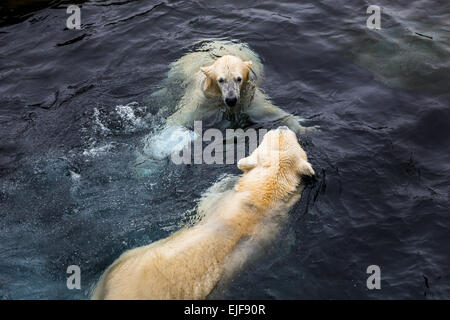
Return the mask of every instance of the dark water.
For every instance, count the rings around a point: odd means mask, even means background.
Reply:
[[[33,7],[2,7],[0,24],[0,297],[10,299],[84,299],[100,273],[125,250],[160,239],[186,224],[202,192],[225,173],[238,174],[235,165],[206,165],[176,166],[167,161],[155,165],[154,172],[146,177],[136,176],[133,166],[144,136],[157,127],[156,106],[147,99],[166,76],[169,63],[187,53],[190,45],[200,38],[227,38],[247,42],[261,57],[266,67],[263,87],[277,105],[322,127],[321,132],[299,138],[317,173],[316,180],[305,189],[303,197],[291,213],[290,220],[271,248],[237,275],[219,297],[236,299],[373,298],[450,298],[450,219],[449,215],[450,127],[450,4],[446,1],[377,1],[382,8],[381,31],[366,29],[366,9],[371,2],[356,0],[283,2],[243,1],[76,1],[81,7],[82,30],[68,30],[65,26],[67,1],[41,1]],[[82,290],[68,290],[66,286],[66,266],[79,264],[82,274]],[[366,268],[373,263],[381,267],[381,290],[366,289]]]

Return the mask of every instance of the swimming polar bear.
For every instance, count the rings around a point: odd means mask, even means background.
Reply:
[[[298,143],[295,133],[284,126],[268,132],[259,146],[246,158],[240,160],[237,165],[243,172],[233,189],[219,198],[209,200],[208,204],[200,204],[202,218],[191,227],[182,229],[169,237],[146,246],[130,250],[121,255],[102,275],[92,295],[92,299],[202,299],[207,297],[218,282],[241,266],[251,251],[253,239],[262,238],[270,239],[276,230],[267,226],[276,226],[270,219],[281,212],[286,214],[292,206],[300,197],[300,193],[303,188],[301,175],[314,175],[314,171],[307,159],[307,155]]]
[[[169,78],[182,78],[182,86],[186,89],[176,108],[176,112],[168,118],[168,125],[180,125],[191,128],[195,120],[202,120],[213,117],[222,112],[225,119],[236,124],[242,120],[242,113],[252,122],[281,121],[297,134],[305,132],[306,128],[300,125],[301,119],[282,110],[271,103],[269,98],[259,87],[263,77],[263,66],[257,54],[250,49],[246,44],[220,40],[204,42],[197,50],[184,56],[172,64],[169,74]]]
[[[194,50],[172,63],[165,83],[167,87],[156,92],[153,96],[158,101],[162,101],[161,97],[168,96],[175,105],[174,111],[167,119],[167,125],[159,134],[150,138],[145,148],[153,158],[165,158],[172,151],[179,151],[186,142],[195,139],[196,135],[187,129],[192,129],[195,121],[202,121],[209,126],[220,129],[231,128],[241,128],[251,123],[264,123],[278,121],[287,126],[297,134],[302,134],[309,130],[315,130],[316,127],[304,127],[299,123],[304,120],[273,105],[269,98],[260,87],[263,76],[263,66],[258,55],[243,43],[221,40],[205,40],[199,42]],[[173,91],[181,92],[180,98],[174,97]]]

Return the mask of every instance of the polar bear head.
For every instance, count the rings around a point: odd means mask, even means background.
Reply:
[[[285,126],[282,126],[275,130],[271,130],[266,134],[258,147],[254,150],[250,156],[242,159],[238,162],[238,168],[247,173],[254,170],[259,170],[258,175],[262,177],[267,172],[272,175],[280,174],[284,177],[288,177],[291,173],[298,176],[304,175],[311,176],[315,174],[311,165],[308,161],[306,153],[301,147],[298,142],[295,133]]]
[[[252,63],[251,61],[243,61],[238,57],[230,55],[225,55],[216,60],[212,65],[201,68],[201,71],[206,75],[205,91],[217,94],[221,94],[223,100],[226,106],[231,107],[229,108],[236,106],[239,101],[241,89],[245,82],[247,82],[250,78],[249,74]]]

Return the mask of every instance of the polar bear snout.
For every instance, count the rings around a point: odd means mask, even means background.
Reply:
[[[220,78],[218,79],[223,81],[218,83],[220,88],[224,103],[229,107],[235,107],[238,102],[240,95],[240,84],[234,79],[226,80],[222,80],[224,78]]]

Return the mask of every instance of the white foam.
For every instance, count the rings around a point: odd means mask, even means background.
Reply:
[[[161,160],[169,156],[174,152],[180,152],[186,145],[190,143],[197,138],[197,134],[192,131],[180,126],[167,126],[161,131],[155,135],[145,139],[144,153],[149,156],[155,159]]]
[[[78,182],[80,180],[81,176],[80,174],[73,172],[75,171],[69,170],[71,178],[74,182]]]
[[[93,157],[97,157],[103,155],[107,153],[114,147],[112,143],[108,143],[108,144],[101,146],[97,147],[93,147],[87,150],[83,151],[83,155],[86,156]]]
[[[100,132],[105,135],[109,133],[110,131],[101,121],[99,117],[100,113],[98,109],[96,108],[94,108],[94,123],[100,128]]]
[[[131,132],[147,127],[146,121],[142,118],[136,117],[135,113],[135,109],[139,108],[138,102],[132,102],[126,105],[118,105],[114,108],[116,112],[124,122],[126,131]]]

